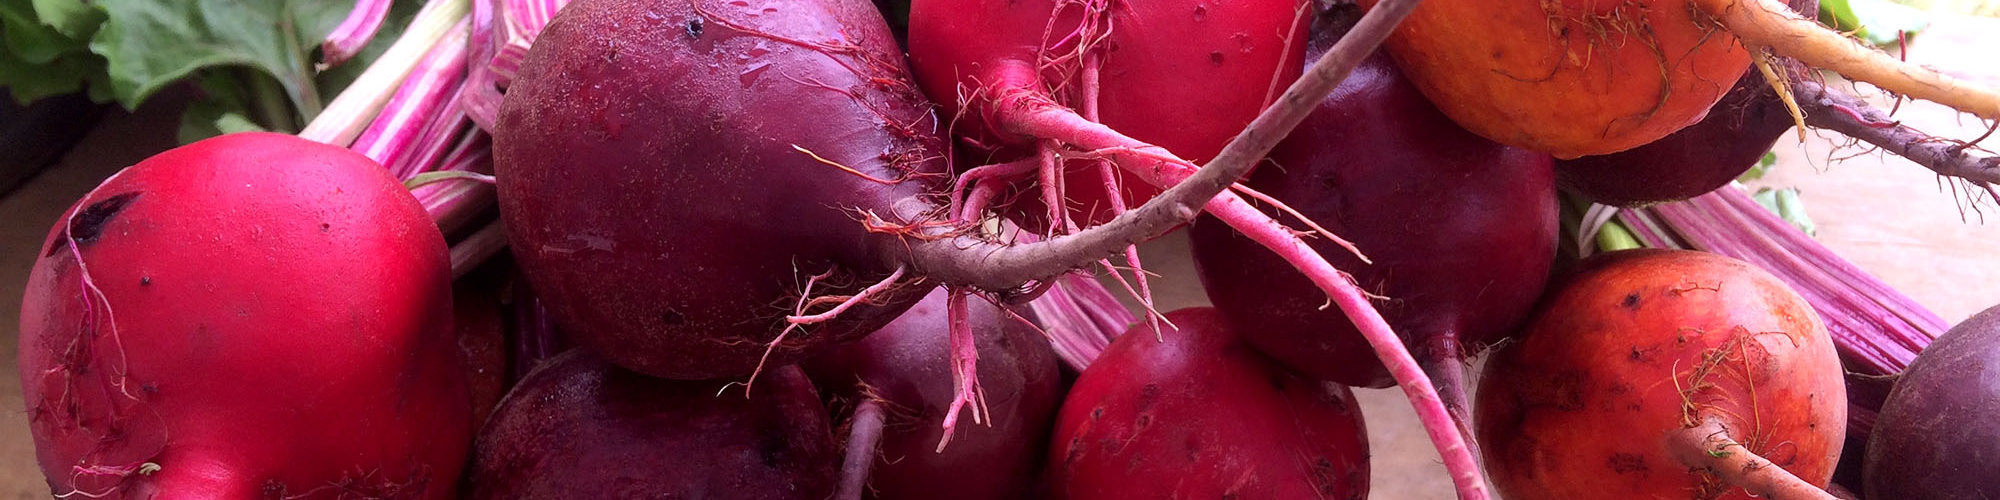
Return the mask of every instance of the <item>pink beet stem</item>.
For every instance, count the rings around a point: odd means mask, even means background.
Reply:
[[[322,70],[344,63],[359,53],[374,37],[381,27],[392,4],[392,0],[356,0],[353,10],[327,37],[321,44],[322,59],[318,66]]]
[[[1403,389],[1453,477],[1461,499],[1486,498],[1485,484],[1469,445],[1450,416],[1432,384],[1401,341],[1358,288],[1350,280],[1294,234],[1292,230],[1259,211],[1232,192],[1223,191],[1205,205],[1203,209],[1292,264],[1331,297],[1332,301],[1350,318]],[[1053,138],[1089,150],[1159,151],[1157,147],[1128,138],[1107,127],[1085,120],[1068,110],[1046,102],[1020,102],[1031,97],[1016,97],[993,104],[997,110],[1016,110],[1020,113],[999,121],[1010,126],[1012,131],[1033,137]],[[1183,160],[1176,167],[1157,161],[1150,164],[1119,160],[1120,167],[1158,186],[1171,186],[1188,177],[1189,164]],[[1140,153],[1148,157],[1169,157],[1170,152]],[[1010,93],[1019,96],[1032,94]]]
[[[451,104],[465,73],[469,21],[460,21],[446,36],[437,48],[426,55],[367,128],[350,147],[384,165],[395,165],[415,147],[415,143],[430,118],[439,114],[446,105]],[[391,172],[403,177],[415,172]]]

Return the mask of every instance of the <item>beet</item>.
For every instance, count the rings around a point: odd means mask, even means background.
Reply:
[[[1180,329],[1157,333],[1145,322],[1121,336],[1080,376],[1059,413],[1050,458],[1051,485],[1055,498],[1366,498],[1369,478],[1367,441],[1360,411],[1346,387],[1309,380],[1284,371],[1232,334],[1216,309],[1200,308],[1173,311],[1165,317]]]
[[[653,378],[617,367],[586,351],[574,350],[548,361],[521,381],[504,399],[476,440],[469,499],[659,498],[826,499],[834,489],[836,459],[826,413],[810,383],[796,367],[776,368],[761,377],[749,396],[721,381],[676,381]]]
[[[1990,308],[1953,327],[1928,347],[1902,372],[1880,413],[1866,450],[1864,478],[1866,498],[2000,498],[2000,445],[2000,427],[1995,427],[1993,416],[2000,413],[2000,307]]]
[[[502,298],[505,282],[513,273],[512,266],[503,259],[495,259],[453,283],[452,292],[453,325],[459,354],[463,363],[472,411],[472,429],[481,428],[488,415],[504,395],[511,381],[508,377],[509,352],[504,304]]]
[[[1185,160],[1208,161],[1258,114],[1272,97],[1297,78],[1304,67],[1304,0],[1077,2],[1049,0],[913,0],[909,12],[910,61],[924,90],[958,119],[955,131],[989,143],[1031,147],[1043,140],[1059,141],[1079,149],[1158,146]],[[1078,223],[1103,222],[1113,214],[1105,179],[1094,165],[1078,164],[1065,168],[1066,202]],[[1123,204],[1136,207],[1179,179],[1167,168],[1129,166],[1120,175]],[[1101,61],[1092,80],[1091,62]]]
[[[1049,433],[1064,391],[1054,352],[1037,329],[986,301],[971,298],[969,322],[978,350],[978,376],[985,392],[987,423],[959,425],[945,448],[939,452],[947,410],[956,396],[948,361],[946,291],[937,290],[879,331],[804,363],[807,373],[838,403],[851,409],[863,404],[879,406],[875,417],[860,417],[864,412],[845,414],[850,429],[863,425],[858,418],[875,418],[881,428],[879,457],[865,453],[864,458],[875,462],[866,489],[878,499],[932,498],[947,490],[957,499],[1031,498],[1039,484]]]
[[[1702,121],[1646,145],[1616,153],[1557,161],[1557,183],[1599,204],[1633,207],[1691,198],[1725,186],[1756,164],[1795,123],[1790,114],[1765,82],[1761,73],[1753,71],[1740,78]]]
[[[1586,261],[1571,281],[1556,288],[1517,341],[1497,350],[1488,362],[1477,394],[1475,423],[1490,476],[1500,495],[1512,499],[1636,498],[1748,498],[1748,493],[1770,497],[1774,491],[1815,491],[1826,486],[1841,451],[1846,424],[1843,372],[1831,339],[1810,304],[1775,277],[1744,262],[1713,254],[1675,250],[1631,250],[1600,255]],[[1708,440],[1727,438],[1738,445],[1720,447]]]
[[[415,198],[380,165],[352,151],[287,135],[241,132],[208,139],[157,154],[110,177],[71,207],[50,232],[24,288],[17,366],[38,462],[55,496],[134,498],[333,498],[341,496],[451,499],[472,431],[467,388],[453,336],[449,262],[444,239]]]
[[[871,213],[893,222],[912,222],[899,208],[926,192],[942,164],[935,120],[907,76],[887,27],[868,0],[814,0],[757,10],[739,3],[630,0],[581,0],[567,6],[539,36],[502,103],[494,143],[501,212],[522,269],[556,321],[573,339],[625,367],[658,376],[695,379],[748,375],[759,366],[783,366],[879,328],[929,290],[913,273],[833,319],[792,332],[760,363],[806,292],[814,296],[851,295],[890,276],[903,246],[894,235],[868,231],[858,214]]]
[[[1324,238],[1307,241],[1337,267],[1352,274],[1363,289],[1389,298],[1376,306],[1427,369],[1457,364],[1464,354],[1505,337],[1526,315],[1543,288],[1555,251],[1558,217],[1549,156],[1493,143],[1459,128],[1427,102],[1381,54],[1370,57],[1271,154],[1272,166],[1254,172],[1246,184],[1289,205],[1374,258],[1371,265]],[[1212,219],[1202,218],[1192,227],[1190,235],[1197,268],[1208,296],[1236,330],[1253,345],[1295,371],[1352,386],[1387,387],[1393,382],[1369,345],[1340,310],[1324,307],[1326,294],[1270,252]],[[1439,383],[1442,394],[1459,384]]]
[[[1697,122],[1751,64],[1751,55],[1729,30],[1719,29],[1714,17],[1692,0],[1637,0],[1631,1],[1561,0],[1494,2],[1484,0],[1427,0],[1400,24],[1384,46],[1427,97],[1465,128],[1495,141],[1570,158],[1613,153],[1650,143]],[[1373,8],[1379,0],[1361,0],[1363,7]]]

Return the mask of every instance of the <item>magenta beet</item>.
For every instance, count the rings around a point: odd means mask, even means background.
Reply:
[[[850,432],[879,427],[879,452],[862,454],[873,465],[864,490],[879,499],[933,498],[943,491],[958,499],[1028,498],[1038,484],[1050,428],[1064,391],[1054,352],[1038,330],[1000,308],[977,298],[971,299],[969,321],[979,354],[978,370],[990,422],[976,425],[965,417],[942,452],[938,451],[945,414],[955,395],[948,358],[946,291],[935,291],[897,319],[864,339],[808,361],[803,365],[816,382],[841,407],[849,410],[843,427]]]
[[[691,379],[749,376],[799,307],[801,294],[817,297],[853,295],[892,276],[902,245],[893,234],[868,231],[859,218],[863,212],[899,221],[942,169],[935,119],[907,76],[885,22],[867,0],[794,1],[768,10],[719,1],[580,0],[567,6],[538,38],[502,103],[494,143],[500,208],[521,268],[557,324],[575,341],[626,367],[656,376]],[[770,353],[766,368],[789,364],[877,329],[916,300],[930,287],[911,272],[835,318],[792,330]]]
[[[1145,322],[1121,336],[1080,376],[1061,408],[1049,456],[1052,497],[1073,500],[1148,498],[1297,498],[1366,499],[1369,477],[1367,440],[1361,413],[1347,388],[1306,378],[1287,372],[1240,340],[1213,308],[1175,310],[1165,316],[1180,328],[1157,333]]]
[[[69,498],[452,498],[472,429],[468,390],[453,329],[449,264],[444,238],[414,197],[381,166],[358,153],[284,134],[242,133],[212,138],[163,152],[119,172],[76,203],[40,247],[21,307],[18,369],[38,462],[54,496]]]
[[[547,361],[524,379],[504,399],[476,440],[469,499],[683,498],[786,499],[823,500],[833,493],[836,458],[827,416],[814,388],[796,367],[781,367],[764,374],[746,399],[741,386],[726,387],[723,381],[677,381],[653,378],[617,367],[586,351],[574,350]]]
[[[1362,288],[1383,297],[1376,305],[1436,382],[1449,407],[1463,420],[1462,356],[1509,334],[1524,318],[1542,290],[1553,259],[1557,235],[1557,212],[1549,156],[1493,143],[1461,129],[1433,107],[1379,54],[1366,61],[1272,154],[1273,168],[1258,169],[1246,184],[1289,204],[1336,235],[1350,240],[1374,261],[1367,264],[1324,238],[1307,240],[1336,266],[1352,274]],[[1324,307],[1326,296],[1272,254],[1210,219],[1195,223],[1191,235],[1198,270],[1211,300],[1252,345],[1301,373],[1353,386],[1385,387],[1393,382],[1368,345],[1339,311]]]

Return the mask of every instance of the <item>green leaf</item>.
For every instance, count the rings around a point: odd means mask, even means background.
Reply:
[[[49,64],[65,54],[86,51],[85,40],[67,36],[55,28],[43,24],[30,0],[0,0],[0,41],[4,41],[6,50],[14,59],[33,64]]]
[[[80,41],[90,39],[107,16],[104,12],[79,0],[32,0],[34,10],[41,23],[54,29],[65,36]]]
[[[5,87],[17,102],[26,104],[45,97],[73,93],[85,88],[86,82],[102,72],[103,60],[87,53],[81,53],[40,64],[24,61],[11,51],[0,51],[0,87]],[[101,103],[107,98],[93,93],[91,97]]]
[[[228,133],[265,130],[251,119],[251,100],[246,91],[247,85],[231,76],[239,72],[210,70],[202,73],[195,83],[202,97],[189,103],[183,114],[177,136],[180,142],[184,144]]]
[[[1816,236],[1816,225],[1806,213],[1805,206],[1796,189],[1792,188],[1777,189],[1763,188],[1752,194],[1753,199],[1770,211],[1809,236]]]
[[[1927,27],[1930,21],[1926,12],[1905,2],[1886,0],[1821,0],[1820,5],[1820,22],[1839,31],[1852,33],[1857,37],[1876,46],[1892,46],[1900,43],[1899,34],[1906,38],[1914,36]]]
[[[1772,166],[1775,165],[1776,157],[1774,153],[1767,151],[1760,159],[1758,163],[1747,170],[1736,179],[1737,182],[1747,182],[1759,179],[1767,175]]]
[[[86,82],[98,80],[106,61],[88,52],[85,39],[71,37],[56,28],[44,24],[37,12],[37,6],[29,0],[0,0],[0,82],[18,102],[27,103],[44,97],[75,92],[85,87]]]
[[[295,106],[305,115],[315,114],[322,103],[311,70],[311,52],[351,8],[353,0],[94,0],[109,16],[90,43],[91,50],[105,57],[115,99],[130,109],[162,88],[203,68],[222,66],[246,66],[274,76]]]

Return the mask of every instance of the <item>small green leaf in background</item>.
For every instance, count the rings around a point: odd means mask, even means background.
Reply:
[[[1809,236],[1816,236],[1816,225],[1807,214],[1803,202],[1795,188],[1774,189],[1770,188],[1762,188],[1751,195],[1758,203]]]
[[[1735,180],[1738,182],[1747,182],[1759,179],[1767,175],[1770,169],[1775,165],[1776,159],[1775,153],[1767,151],[1760,159],[1758,163],[1747,170]]]
[[[41,24],[52,28],[66,37],[81,41],[90,39],[106,19],[105,13],[79,0],[32,0],[33,9]]]
[[[1893,46],[1899,43],[1899,33],[1906,37],[1913,37],[1929,25],[1929,15],[1925,10],[1929,2],[1925,0],[1821,0],[1820,5],[1820,22],[1839,31],[1852,33],[1861,39],[1879,47]]]
[[[189,102],[182,116],[176,139],[184,144],[232,132],[266,130],[251,119],[251,98],[246,86],[238,77],[244,71],[225,71],[218,68],[199,72],[194,85],[200,94],[199,98]]]
[[[64,6],[59,2],[76,0],[0,0],[0,86],[7,87],[16,100],[26,103],[48,96],[70,93],[86,87],[86,83],[106,81],[101,77],[105,61],[88,51],[86,38],[71,35],[65,31],[85,34],[92,29],[89,13],[80,13],[71,8],[82,4]],[[43,3],[51,4],[47,7],[64,21],[61,28],[45,25],[37,13]],[[108,97],[108,93],[93,92],[93,98]]]

